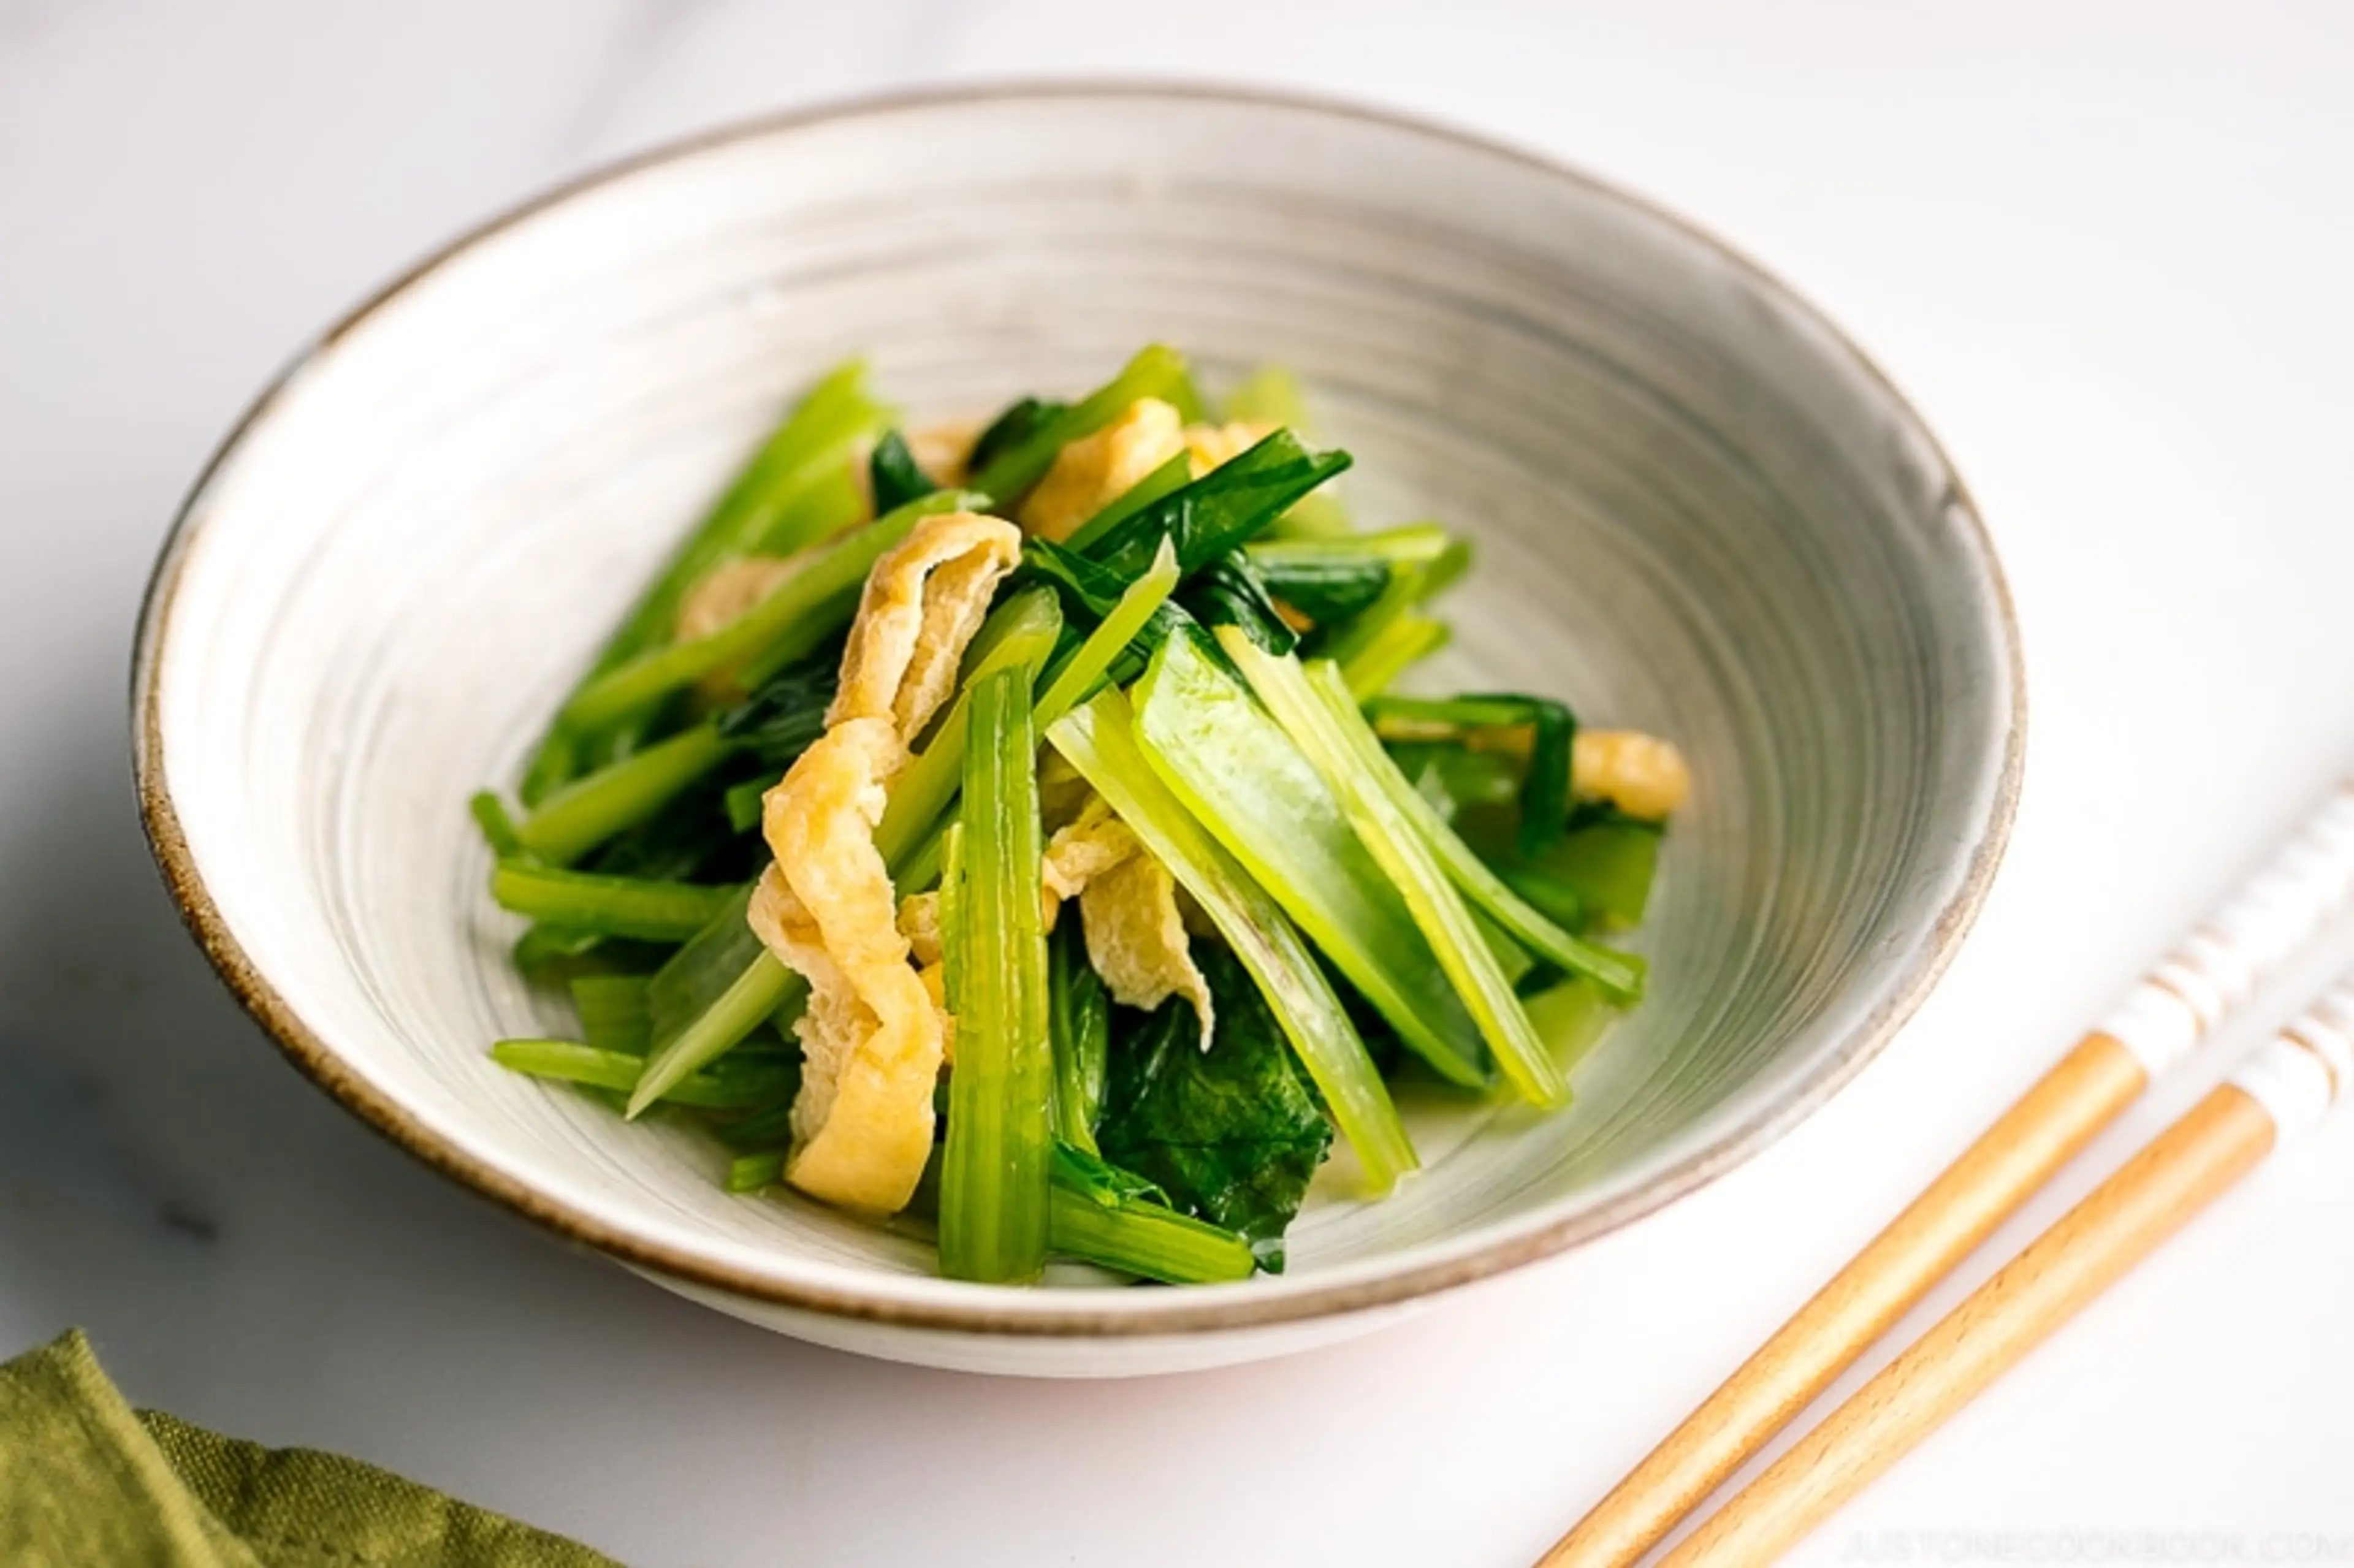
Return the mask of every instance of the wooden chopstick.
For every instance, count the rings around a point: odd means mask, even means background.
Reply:
[[[1799,1540],[2264,1160],[2277,1146],[2307,1129],[2354,1086],[2354,977],[2332,991],[1919,1340],[1668,1554],[1662,1565],[1767,1563]]]
[[[1625,1568],[1641,1557],[1948,1274],[2143,1092],[2154,1077],[2190,1054],[2206,1034],[2354,895],[2354,780],[2346,781],[2224,907],[2162,959],[2099,1027],[2079,1043],[1543,1556],[1537,1568]]]

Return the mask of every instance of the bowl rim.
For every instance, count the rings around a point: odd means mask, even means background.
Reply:
[[[292,356],[238,418],[199,472],[165,535],[141,604],[131,672],[132,760],[143,828],[167,889],[193,938],[240,1004],[302,1074],[375,1131],[451,1179],[567,1240],[589,1245],[632,1266],[777,1306],[843,1319],[925,1330],[1068,1338],[1159,1336],[1237,1330],[1363,1312],[1457,1288],[1556,1255],[1644,1218],[1750,1159],[1813,1113],[1876,1055],[1941,979],[1981,907],[2009,838],[2023,776],[2027,697],[2020,626],[1999,556],[1974,500],[1928,425],[1881,368],[1812,302],[1745,254],[1678,213],[1563,161],[1431,118],[1343,98],[1250,86],[1106,78],[978,82],[865,94],[731,122],[603,164],[504,208],[424,256],[353,307]],[[637,1234],[620,1223],[551,1197],[452,1144],[360,1074],[304,1022],[243,950],[198,872],[172,798],[161,732],[162,646],[186,562],[203,534],[203,503],[215,481],[310,366],[406,291],[489,239],[573,197],[713,149],[845,121],[1024,100],[1195,102],[1267,107],[1420,135],[1563,181],[1665,224],[1712,252],[1823,335],[1916,432],[1943,473],[1960,540],[1977,556],[2002,646],[2009,719],[1998,773],[1957,887],[1930,924],[1928,941],[1865,1018],[1772,1099],[1639,1186],[1588,1207],[1460,1251],[1359,1277],[1121,1292],[1115,1310],[1097,1293],[957,1287],[948,1298],[900,1299],[863,1288],[758,1275]]]

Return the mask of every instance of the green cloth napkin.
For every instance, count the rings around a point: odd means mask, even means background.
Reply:
[[[454,1500],[369,1465],[309,1449],[271,1449],[211,1433],[160,1413],[133,1411],[103,1373],[86,1339],[78,1330],[0,1367],[0,1563],[15,1568],[613,1568],[611,1560],[574,1542]]]

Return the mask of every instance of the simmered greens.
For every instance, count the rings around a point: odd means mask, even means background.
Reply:
[[[1303,1205],[1380,1197],[1418,1165],[1388,1080],[1414,1075],[1425,1094],[1564,1105],[1572,1071],[1647,984],[1642,959],[1602,943],[1643,917],[1667,816],[1689,784],[1673,747],[1634,732],[1585,732],[1558,697],[1517,692],[1405,696],[1390,686],[1449,637],[1436,603],[1470,563],[1466,543],[1434,522],[1361,530],[1332,488],[1351,455],[1310,444],[1301,387],[1271,366],[1206,399],[1184,355],[1156,344],[1089,393],[1017,397],[969,438],[903,425],[853,362],[818,381],[705,515],[587,666],[506,800],[486,790],[469,804],[489,848],[491,901],[523,920],[514,959],[535,982],[567,988],[579,1037],[501,1040],[492,1059],[638,1116],[692,1118],[709,1130],[715,1181],[936,1226],[942,1273],[985,1285],[1036,1281],[1058,1259],[1168,1285],[1230,1282],[1280,1269]],[[1337,1139],[1349,1144],[1354,1181],[1319,1181]]]

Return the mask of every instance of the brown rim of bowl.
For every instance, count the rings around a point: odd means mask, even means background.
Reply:
[[[167,535],[143,602],[132,670],[134,773],[143,821],[154,858],[191,933],[239,1001],[304,1075],[382,1135],[444,1174],[557,1234],[640,1267],[753,1299],[832,1316],[935,1330],[1066,1337],[1158,1335],[1240,1330],[1364,1310],[1448,1290],[1550,1256],[1645,1216],[1745,1160],[1813,1112],[1877,1054],[1943,974],[1981,905],[2009,835],[2023,769],[2026,694],[2018,624],[2000,566],[1978,510],[1941,446],[1888,377],[1831,321],[1764,268],[1690,221],[1578,169],[1445,124],[1341,101],[1261,90],[1144,81],[1082,80],[944,88],[872,95],[736,123],[663,145],[561,184],[479,225],[401,273],[294,356],[242,415],[205,466]],[[859,1290],[765,1279],[630,1234],[591,1214],[553,1201],[448,1143],[343,1063],[254,967],[227,926],[195,865],[171,800],[158,730],[157,654],[185,560],[201,530],[196,515],[213,480],[306,365],[426,275],[493,236],[573,196],[707,149],[811,125],[958,103],[1049,99],[1150,99],[1260,104],[1381,125],[1441,140],[1575,184],[1670,225],[1721,255],[1823,332],[1914,426],[1938,461],[1989,581],[2004,639],[2011,717],[1993,799],[1959,889],[1933,922],[1931,944],[1877,1009],[1810,1073],[1762,1109],[1632,1192],[1458,1255],[1437,1258],[1387,1276],[1266,1291],[1230,1286],[1154,1292],[1152,1310],[1104,1311],[1080,1292],[1009,1292],[1006,1304],[875,1300]]]

